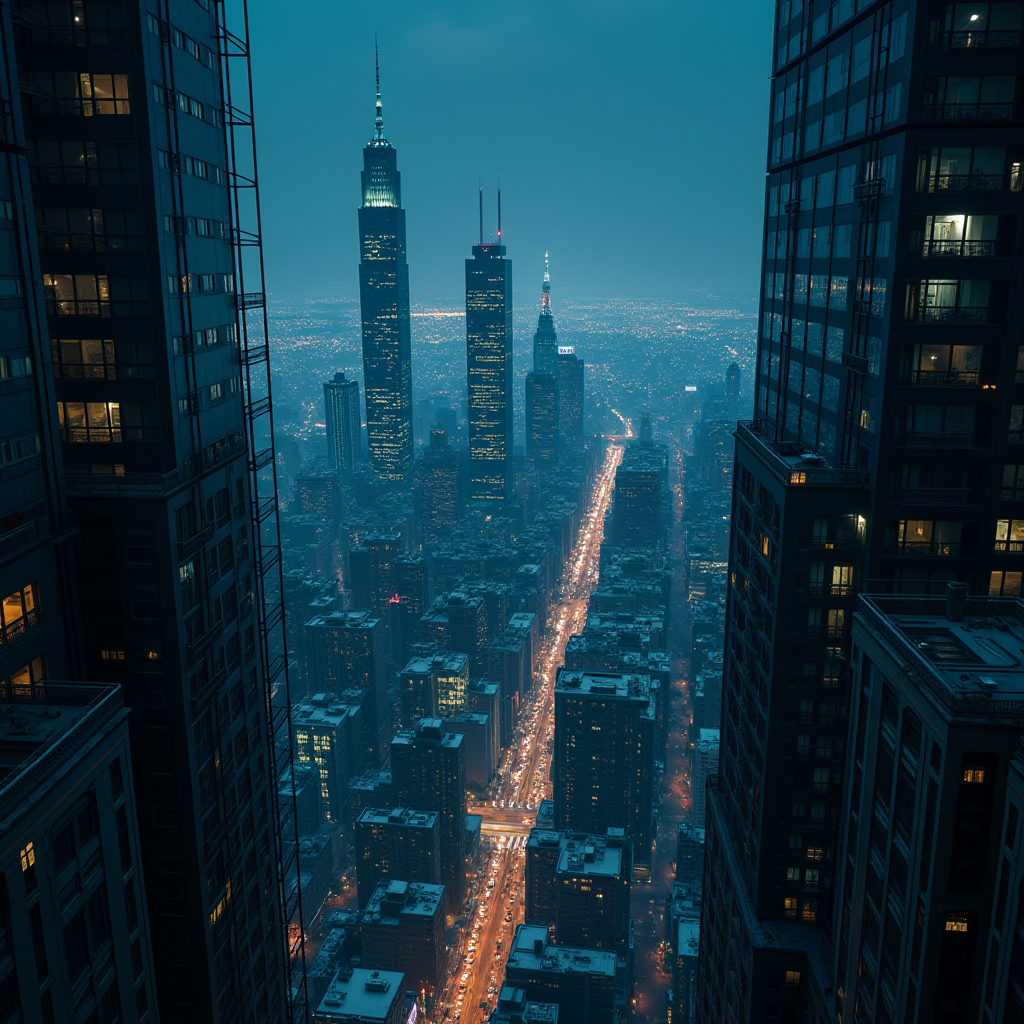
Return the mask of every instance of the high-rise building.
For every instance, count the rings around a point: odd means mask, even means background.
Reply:
[[[551,290],[548,255],[545,251],[545,266],[543,278],[541,307],[538,320],[538,324],[533,341],[533,369],[535,373],[547,374],[557,376],[558,339],[553,320],[551,301]]]
[[[667,471],[667,452],[664,446],[647,445],[634,443],[627,446],[621,462],[616,471],[613,508],[611,514],[611,542],[618,547],[664,547],[666,542],[666,521],[665,514]]]
[[[526,922],[549,925],[558,944],[617,950],[622,956],[627,954],[631,938],[629,903],[632,874],[632,845],[621,828],[613,828],[603,835],[555,832],[535,828],[531,830],[527,845],[525,870]]]
[[[439,813],[402,808],[380,808],[366,807],[356,820],[354,834],[358,902],[361,907],[366,905],[381,881],[400,880],[434,884],[442,881],[441,833]]]
[[[497,243],[483,243],[481,214],[481,241],[472,247],[472,259],[466,260],[468,428],[470,464],[469,500],[500,513],[512,498],[513,471],[513,386],[512,266],[500,237],[500,212]]]
[[[557,1020],[563,1024],[619,1024],[624,1006],[624,986],[619,975],[616,952],[557,945],[548,941],[546,927],[525,925],[518,926],[511,942],[505,972],[505,983],[509,987],[523,990],[524,999],[557,1004],[559,1010]]]
[[[83,621],[77,671],[85,677],[119,683],[132,710],[129,720],[141,850],[135,871],[144,871],[155,972],[153,1011],[164,1022],[281,1020],[300,976],[289,985],[282,924],[298,907],[282,908],[296,843],[280,841],[277,784],[290,744],[277,521],[276,476],[258,220],[258,177],[252,153],[247,31],[228,32],[224,8],[170,0],[153,14],[141,3],[19,9],[17,36],[4,20],[4,83],[25,82],[24,94],[4,96],[2,178],[2,261],[16,244],[23,266],[43,289],[52,367],[37,359],[27,374],[25,327],[41,332],[32,295],[4,276],[0,348],[5,380],[3,402],[18,405],[16,420],[3,417],[3,520],[25,530],[2,550],[28,556],[36,539],[60,540],[58,471],[47,422],[58,421],[66,491],[78,532],[59,557],[75,563],[78,593],[63,592],[40,563],[38,576],[17,579],[19,622]],[[64,948],[85,959],[97,952],[102,911],[65,930]],[[49,646],[50,670],[35,659],[44,653],[26,633],[22,665],[0,664],[4,677],[58,671],[58,651]],[[261,923],[246,936],[246,957],[237,957],[242,892],[249,920]],[[48,376],[44,409],[22,385]],[[129,1004],[131,964],[119,964],[121,998]],[[35,225],[40,258],[24,258]],[[113,1008],[100,1006],[86,1012],[113,1018]],[[23,188],[27,165],[32,175],[32,199]],[[223,39],[238,40],[226,56]]]
[[[445,731],[441,719],[422,719],[414,728],[397,731],[391,743],[391,762],[395,801],[401,806],[438,813],[441,838],[441,879],[448,889],[449,909],[454,910],[461,906],[465,888],[464,853],[467,805],[463,753],[463,735]]]
[[[583,450],[584,438],[583,424],[584,402],[584,385],[585,369],[583,361],[576,355],[574,346],[563,345],[558,347],[557,366],[559,442],[562,452],[571,457],[578,457]]]
[[[396,151],[384,134],[378,66],[375,134],[363,151],[362,204],[358,212],[360,239],[360,263],[359,270],[365,405],[369,457],[378,475],[384,480],[403,481],[412,468],[413,450],[410,303],[406,243],[405,211],[401,206],[401,184]]]
[[[528,456],[536,462],[549,462],[554,460],[558,454],[559,397],[558,378],[553,374],[534,371],[527,374],[525,385],[526,452]]]
[[[327,691],[339,694],[348,689],[359,690],[363,717],[365,766],[369,768],[379,767],[386,759],[388,739],[391,729],[387,674],[387,657],[383,618],[366,611],[332,612],[312,618],[304,627],[307,658],[307,684],[311,692]]]
[[[353,603],[356,608],[368,609],[379,615],[384,615],[388,603],[395,594],[395,584],[393,566],[396,560],[404,554],[405,546],[402,536],[385,534],[381,535],[374,534],[363,537],[360,544],[350,551],[350,577]]]
[[[651,866],[653,835],[654,763],[654,708],[647,677],[614,673],[593,673],[564,669],[558,671],[555,688],[555,723],[552,762],[556,826],[563,830],[600,834],[611,828],[623,828],[633,843],[633,858],[638,877],[646,877]]]
[[[347,380],[344,373],[337,373],[332,381],[327,381],[323,383],[328,456],[335,470],[351,473],[360,460],[362,441],[362,424],[360,408],[359,385],[357,380]]]
[[[424,543],[436,543],[447,539],[458,521],[460,509],[459,459],[457,451],[450,445],[450,439],[446,430],[436,426],[431,428],[429,446],[423,454],[419,467],[419,520],[421,537]]]
[[[156,994],[128,739],[127,713],[119,686],[57,683],[30,684],[4,682],[5,719],[0,732],[0,758],[4,767],[0,809],[4,819],[5,851],[0,866],[4,883],[3,924],[8,947],[0,973],[8,1013],[21,1020],[75,1021],[82,998],[83,979],[96,1019],[141,1022],[155,1019]]]
[[[445,940],[445,898],[443,886],[420,882],[392,881],[379,883],[363,913],[361,929],[363,949],[362,962],[366,967],[403,972],[411,989],[433,995],[442,982],[448,961],[448,947]]]
[[[921,1020],[1015,1020],[1024,1012],[1019,956],[1022,949],[1020,888],[1024,862],[1017,834],[1024,796],[1019,711],[1024,693],[1024,678],[1015,657],[1008,661],[1009,646],[1024,642],[1024,604],[1015,599],[974,597],[952,584],[948,598],[863,596],[854,620],[850,715],[856,726],[846,751],[848,781],[842,806],[834,932],[835,1017],[873,1013],[875,1019]],[[809,857],[796,866],[812,884],[820,866]],[[833,962],[828,964],[821,986],[831,995]]]
[[[805,931],[794,944],[837,943],[842,809],[851,674],[850,623],[858,588],[926,596],[958,580],[975,593],[1018,594],[1017,450],[1024,407],[1015,389],[1023,311],[1009,296],[1024,257],[1019,236],[1002,233],[1021,205],[1019,156],[1010,138],[1020,64],[1009,8],[891,3],[777,4],[766,206],[764,260],[753,421],[737,429],[719,768],[707,791],[707,860],[698,988],[701,1018],[748,1017],[766,1004],[779,957],[770,937],[777,926]],[[913,1017],[913,1011],[872,994],[872,1019]],[[806,870],[817,871],[818,889],[808,889]],[[878,975],[879,961],[865,956],[866,969]]]

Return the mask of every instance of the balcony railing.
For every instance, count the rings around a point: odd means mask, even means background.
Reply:
[[[139,172],[133,169],[65,167],[51,164],[30,158],[30,176],[33,183],[60,185],[137,185],[139,181]]]
[[[34,609],[23,613],[21,617],[3,626],[0,630],[0,643],[5,645],[10,644],[20,639],[41,624],[42,618],[38,610]]]
[[[969,490],[965,488],[904,488],[900,494],[901,501],[918,504],[966,504],[969,499]]]
[[[925,387],[934,386],[965,386],[977,387],[980,383],[980,373],[976,371],[950,370],[917,370],[911,372],[910,381],[912,385]]]
[[[946,174],[928,177],[927,192],[1000,192],[1007,188],[1007,178],[1003,175]]]
[[[922,104],[922,121],[929,122],[954,121],[1009,120],[1015,117],[1014,103],[948,103],[944,104]]]
[[[940,33],[933,41],[933,48],[944,50],[982,49],[991,50],[1004,50],[1021,48],[1021,32],[1017,30],[984,30],[978,31],[964,30]]]
[[[862,541],[855,537],[832,538],[812,537],[812,547],[816,549],[827,550],[852,550],[859,549],[862,545]]]
[[[959,557],[961,553],[961,542],[947,542],[923,540],[919,541],[904,541],[897,544],[896,551],[897,555],[951,557]]]
[[[919,305],[910,310],[909,320],[928,323],[954,323],[983,324],[988,322],[988,307],[976,307],[948,305]]]
[[[913,447],[941,447],[954,448],[975,447],[975,435],[973,431],[911,431],[906,434],[906,443]]]
[[[921,256],[928,257],[944,256],[949,257],[993,257],[997,255],[997,240],[939,239],[931,239],[924,242]]]
[[[106,116],[127,115],[131,113],[130,102],[128,98],[115,98],[93,99],[45,97],[34,96],[30,101],[32,113],[37,116]]]
[[[810,583],[808,591],[810,596],[817,597],[850,597],[854,592],[854,588],[850,585],[826,583]]]

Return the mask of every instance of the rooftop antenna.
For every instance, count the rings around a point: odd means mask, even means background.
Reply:
[[[483,233],[483,193],[482,184],[478,188],[479,206],[479,243],[481,247],[484,244]]]
[[[501,237],[502,233],[501,226],[501,199],[500,174],[498,178],[497,203],[497,241],[500,246],[501,243]]]
[[[384,142],[384,134],[381,97],[379,70],[379,51],[377,37],[375,32],[375,56],[376,90],[375,142]]]

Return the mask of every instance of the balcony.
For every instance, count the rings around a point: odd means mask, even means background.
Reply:
[[[912,447],[970,448],[976,446],[975,431],[908,431],[905,436],[905,443]]]
[[[0,628],[0,645],[9,645],[21,639],[42,624],[42,618],[38,610],[32,609],[26,611],[18,618]]]
[[[952,239],[931,239],[924,242],[921,255],[925,257],[993,257],[997,256],[997,243],[996,239],[986,240]]]
[[[909,383],[914,386],[925,387],[978,387],[980,383],[980,371],[950,370],[917,370],[911,372]]]
[[[920,540],[916,541],[905,541],[898,543],[895,549],[895,554],[899,556],[932,557],[959,557],[961,553],[961,542],[945,542],[933,540]]]
[[[923,122],[968,121],[999,121],[1012,120],[1015,116],[1014,103],[980,103],[971,103],[923,104],[921,110],[921,118]]]
[[[983,324],[988,323],[989,312],[988,307],[978,307],[947,305],[919,305],[910,309],[908,318],[911,322],[957,324]]]
[[[904,488],[900,493],[900,500],[907,503],[919,504],[962,505],[968,503],[970,491],[966,488],[919,488]]]
[[[945,51],[980,50],[1006,50],[1019,49],[1021,45],[1021,32],[1017,30],[985,30],[979,31],[963,30],[942,33],[932,39],[932,48]]]
[[[997,552],[1021,554],[1019,553],[1024,553],[1024,541],[1018,540],[998,540],[994,542],[993,550]]]

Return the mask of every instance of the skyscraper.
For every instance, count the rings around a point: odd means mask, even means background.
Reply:
[[[406,261],[406,235],[405,212],[401,207],[401,184],[396,151],[384,135],[378,65],[375,134],[363,151],[362,204],[358,212],[361,260],[359,270],[365,403],[369,457],[381,479],[395,481],[404,480],[412,465],[413,449],[410,310],[408,267]]]
[[[623,829],[632,842],[634,863],[639,877],[649,877],[653,837],[654,763],[654,729],[655,711],[647,677],[615,673],[594,673],[562,668],[558,673],[555,686],[555,721],[552,766],[556,829],[591,833],[605,833],[609,827]]]
[[[545,268],[543,278],[541,308],[533,341],[533,372],[557,375],[558,338],[554,325],[551,303],[551,291],[548,253],[545,251]]]
[[[470,459],[470,500],[498,512],[503,511],[512,496],[513,470],[513,388],[512,265],[505,257],[506,249],[501,242],[500,205],[497,243],[483,243],[481,192],[481,242],[472,248],[472,259],[466,260],[468,426]]]
[[[817,949],[834,947],[852,895],[838,890],[844,761],[851,674],[850,626],[857,589],[926,595],[959,580],[976,593],[1019,594],[1022,520],[1014,519],[1024,407],[1017,389],[1022,309],[1008,297],[1022,260],[1020,234],[1004,235],[1007,218],[1020,213],[1020,155],[1009,144],[1018,122],[1020,12],[1005,6],[891,3],[777,4],[766,207],[765,256],[752,420],[737,429],[719,769],[708,788],[704,917],[700,939],[699,1013],[708,1019],[756,1017],[782,971],[796,972],[790,998],[813,1012],[812,992],[838,993],[831,961],[823,979],[808,977]],[[915,1019],[891,985],[878,984],[844,1019]],[[877,971],[878,961],[865,953],[860,971]]]
[[[421,536],[424,543],[435,543],[445,538],[458,521],[459,507],[459,455],[451,446],[449,436],[442,427],[431,427],[429,445],[419,463],[419,520]]]
[[[461,905],[465,889],[464,852],[467,808],[464,759],[464,738],[461,734],[445,731],[442,719],[424,718],[414,728],[397,731],[391,743],[391,757],[394,799],[398,805],[420,811],[435,811],[439,816],[441,871],[440,879],[447,888],[450,909],[454,911]]]
[[[557,358],[559,441],[563,453],[572,457],[578,456],[583,449],[584,362],[576,355],[574,346],[559,346]]]
[[[558,378],[553,374],[534,371],[527,374],[525,384],[526,454],[536,462],[544,463],[554,461],[558,453],[559,397]]]
[[[358,380],[346,380],[345,373],[337,373],[332,381],[324,382],[325,417],[327,438],[328,455],[334,469],[351,473],[360,458],[362,431]]]
[[[162,1021],[280,1021],[290,998],[282,923],[294,914],[284,885],[295,844],[280,842],[276,758],[288,745],[288,690],[281,607],[275,471],[258,218],[258,177],[253,157],[246,33],[227,33],[224,8],[169,0],[157,15],[132,0],[109,11],[104,4],[18,11],[22,26],[4,53],[5,81],[26,83],[24,94],[8,98],[24,112],[24,132],[3,158],[22,181],[29,155],[33,195],[19,194],[19,245],[38,227],[39,262],[24,260],[44,290],[53,384],[42,385],[48,408],[32,408],[31,388],[17,394],[18,421],[3,420],[3,457],[35,447],[37,456],[5,470],[1,489],[24,530],[21,541],[59,540],[59,484],[38,474],[50,421],[59,423],[64,485],[78,530],[60,559],[74,560],[78,591],[61,599],[49,573],[17,580],[24,622],[81,615],[83,629],[77,652],[81,675],[121,685],[129,717],[141,855],[152,937],[157,1011]],[[5,283],[0,344],[16,375],[23,366],[25,309]],[[56,647],[43,651],[25,634],[27,674],[60,672]],[[98,912],[65,934],[65,948],[84,956],[104,917]],[[250,928],[244,957],[238,955],[243,891]],[[49,671],[36,658],[46,652],[53,657]],[[226,56],[223,39],[237,40]]]

